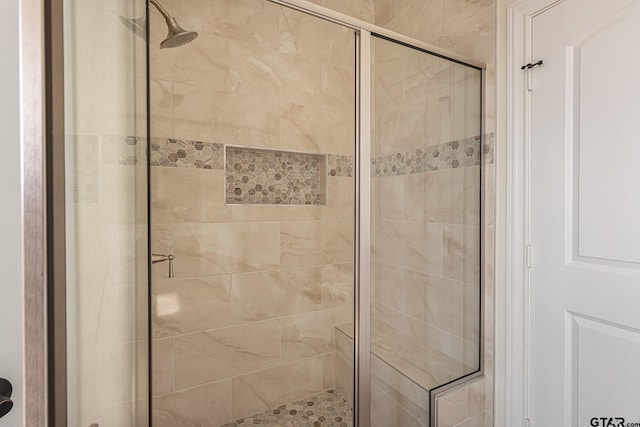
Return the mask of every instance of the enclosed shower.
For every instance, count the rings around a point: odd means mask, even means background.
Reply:
[[[110,240],[105,257],[78,260],[67,303],[80,309],[67,319],[72,359],[68,380],[74,387],[68,407],[78,425],[232,426],[256,424],[275,426],[435,426],[436,394],[481,373],[481,179],[486,153],[482,125],[483,65],[309,2],[260,0],[151,0],[151,6],[139,5],[120,12],[113,25],[136,66],[112,70],[137,93],[118,129],[92,118],[94,129],[73,113],[68,120],[68,175],[73,176],[69,208],[80,225],[69,230],[74,251],[100,239]],[[82,75],[78,60],[83,41],[70,37],[68,65]],[[96,313],[110,313],[98,329],[84,327]],[[96,272],[110,277],[105,286],[93,284]],[[77,87],[76,105],[83,105],[83,87]],[[98,379],[106,388],[91,390]],[[110,319],[117,327],[107,333]]]

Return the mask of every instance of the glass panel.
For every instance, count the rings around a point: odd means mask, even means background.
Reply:
[[[200,34],[194,41],[176,49],[159,49],[167,33],[165,22],[155,9],[150,11],[151,169],[152,248],[156,255],[174,255],[172,278],[167,261],[154,264],[152,271],[153,367],[153,420],[155,426],[198,425],[218,426],[243,418],[244,423],[276,426],[312,424],[325,417],[323,424],[350,423],[353,397],[353,266],[355,107],[355,31],[263,0],[163,1],[179,24]]]
[[[480,162],[481,74],[479,70],[380,38],[372,37],[372,97],[373,101],[372,160],[372,419],[385,420],[379,425],[394,425],[392,420],[402,417],[416,421],[421,425],[429,425],[429,391],[478,370],[480,358]]]
[[[65,113],[67,286],[68,426],[148,426],[148,347],[147,166],[146,153],[147,129],[147,103],[146,48],[144,24],[133,33],[129,18],[143,18],[146,1],[106,0],[102,1],[64,0]]]

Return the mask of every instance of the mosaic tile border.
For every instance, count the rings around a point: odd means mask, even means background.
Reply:
[[[105,164],[120,165],[136,165],[146,162],[146,137],[105,135],[100,137],[101,141],[102,160]]]
[[[213,169],[224,170],[224,144],[173,138],[151,138],[151,166]],[[341,177],[353,177],[353,156],[324,153],[308,153],[327,156],[327,175]],[[286,149],[272,149],[264,147],[264,150],[287,151]]]
[[[480,165],[480,138],[476,136],[423,148],[372,159],[372,176],[386,176],[401,175],[453,168],[475,166]],[[151,166],[211,169],[224,170],[224,144],[170,138],[152,138],[150,148]],[[146,138],[133,136],[101,136],[102,155],[104,164],[134,165],[146,160]],[[353,156],[345,155],[327,154],[327,176],[353,177],[354,169]],[[495,160],[495,133],[486,134],[482,149],[482,161],[486,164],[493,164]]]
[[[292,205],[321,205],[326,203],[326,155],[278,150],[272,150],[233,146],[225,146],[226,172],[226,190],[225,199],[227,204],[261,204]]]
[[[372,176],[378,177],[406,175],[439,170],[476,166],[481,165],[481,136],[476,136],[408,151],[401,153],[400,152],[372,159]],[[485,139],[483,149],[485,164],[493,163],[493,134],[489,134]]]
[[[220,170],[224,168],[223,149],[223,144],[181,139],[165,138],[151,138],[151,166],[179,167],[205,169],[215,169]]]
[[[268,411],[225,424],[220,427],[239,427],[253,425],[261,425],[273,427],[300,427],[304,426],[315,427],[335,426],[340,427],[353,427],[353,410],[350,404],[335,390],[329,390],[304,399],[298,400]]]
[[[352,177],[353,175],[353,156],[345,155],[339,155],[329,154],[327,157],[328,168],[327,166],[329,176]]]

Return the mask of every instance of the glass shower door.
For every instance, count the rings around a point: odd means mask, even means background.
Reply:
[[[372,422],[381,426],[394,425],[397,419],[408,425],[430,426],[430,393],[437,388],[480,369],[480,256],[481,70],[373,35],[372,40],[372,120],[371,283],[371,370]]]
[[[152,418],[154,427],[197,425],[348,425],[352,420],[353,388],[353,315],[355,95],[356,91],[355,30],[266,0],[162,1],[179,23],[200,34],[193,42],[174,49],[159,49],[167,30],[158,14],[150,12],[151,154],[151,209],[153,254],[174,257],[172,275],[166,262],[155,263],[152,273]]]
[[[147,157],[147,104],[146,39],[143,19],[138,19],[139,26],[131,27],[132,19],[145,17],[146,4],[145,0],[88,2],[81,0],[64,0],[64,67],[66,267],[66,350],[67,426],[106,426],[135,427],[148,425],[148,354]]]

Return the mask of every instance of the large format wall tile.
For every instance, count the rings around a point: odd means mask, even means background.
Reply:
[[[280,248],[281,258],[281,264],[283,268],[287,268],[318,265],[324,264],[324,257],[322,245],[320,239],[321,235],[320,222],[307,222],[300,221],[296,222],[285,222],[281,224]]]
[[[336,346],[335,369],[335,383],[337,391],[353,405],[354,401],[354,370],[353,366],[354,362],[353,353],[353,339],[336,327]]]
[[[232,317],[235,322],[248,322],[307,312],[319,309],[322,305],[323,298],[322,287],[322,275],[320,267],[303,268],[240,274],[233,274],[232,279],[232,290],[231,297]]]
[[[178,390],[209,382],[231,377],[257,370],[279,365],[281,353],[280,348],[280,320],[272,320],[185,335],[174,338],[175,348],[175,385]]]
[[[174,389],[174,347],[172,338],[153,340],[152,347],[152,396],[160,395],[172,392]]]
[[[395,426],[395,401],[383,391],[379,386],[372,382],[371,387],[371,427],[384,427]]]
[[[230,325],[233,321],[231,315],[231,277],[227,275],[219,276],[185,279],[155,280],[152,295],[152,318],[154,330],[154,336],[161,337],[212,329]]]
[[[453,326],[452,330],[454,334],[466,340],[475,344],[479,344],[480,320],[480,289],[478,285],[469,283],[459,282],[455,282],[453,290]]]
[[[323,356],[318,356],[233,378],[232,391],[232,414],[235,419],[258,413],[304,396],[310,396],[323,390]]]
[[[319,19],[310,15],[282,7],[280,16],[279,31],[280,51],[286,53],[306,58],[316,63],[330,64],[348,70],[354,70],[355,40],[355,34],[353,30],[333,24],[327,21]],[[322,33],[322,37],[317,36]]]
[[[329,352],[331,353],[326,353],[322,356],[323,370],[323,389],[327,390],[335,388],[336,378],[336,352]],[[348,396],[346,394],[342,396]]]
[[[294,221],[317,220],[321,219],[322,215],[322,208],[317,206],[297,205],[293,206],[287,205],[263,205],[257,206],[244,205],[240,206],[232,206],[232,218],[234,222],[276,221]]]
[[[353,17],[372,23],[374,22],[374,6],[375,4],[374,0],[310,0],[314,3],[316,3],[328,8]]]
[[[230,86],[229,51],[229,44],[226,39],[203,31],[196,41],[183,46],[179,49],[163,49],[154,53],[153,69],[154,78],[177,82],[187,82],[218,90],[228,91]]]
[[[221,381],[157,397],[153,400],[153,425],[157,427],[170,427],[217,426],[231,420],[231,379]]]
[[[376,225],[378,238],[375,248],[377,260],[388,264],[432,274],[441,274],[441,256],[442,252],[441,241],[441,226],[437,224],[428,224],[416,222],[403,222],[379,221]]]
[[[170,81],[164,81],[153,78],[149,81],[150,102],[149,106],[150,110],[150,115],[149,119],[150,123],[151,133],[154,137],[169,137],[173,135],[172,109],[173,97],[173,83]]]
[[[378,262],[375,265],[375,276],[376,280],[374,284],[376,288],[376,304],[380,304],[392,308],[399,310],[402,310],[403,306],[403,270],[395,267]]]
[[[372,382],[400,405],[423,425],[428,425],[429,421],[429,392],[404,376],[392,367],[377,357],[373,356],[371,362]]]
[[[354,241],[353,220],[341,220],[337,221],[322,221],[320,229],[320,237],[322,248],[324,264],[345,263],[353,261],[354,255],[353,247]]]
[[[427,323],[445,330],[452,330],[454,314],[453,309],[453,296],[454,288],[453,281],[436,276],[428,275],[416,272],[406,271],[404,275],[404,311],[408,314]]]
[[[235,92],[250,95],[260,99],[273,99],[292,102],[302,102],[312,100],[321,93],[321,69],[319,65],[306,59],[276,51],[266,51],[255,44],[237,43],[232,43],[230,48],[231,56],[230,68],[231,72],[231,90]]]
[[[271,148],[277,147],[279,130],[278,106],[276,102],[263,101],[256,103],[254,97],[250,95],[218,91],[190,84],[174,83],[173,88],[173,117],[175,134],[187,139],[239,145],[244,145]]]
[[[294,103],[286,103],[281,106],[280,115],[280,148],[302,151],[331,153],[349,155],[353,154],[353,144],[355,133],[354,110],[338,107],[309,105]]]
[[[413,0],[409,1],[404,1],[404,7],[402,11],[398,12],[396,16],[390,19],[386,17],[380,16],[385,27],[389,29],[423,41],[428,42],[433,40],[440,36],[442,29],[442,2],[439,0]],[[393,0],[382,0],[385,1],[395,1]]]
[[[355,197],[354,186],[354,177],[343,177],[329,176],[327,179],[327,196],[326,205],[322,209],[322,218],[325,220],[333,220],[337,219],[348,220],[352,220],[354,216],[354,201]]]
[[[339,308],[300,314],[282,319],[282,352],[283,362],[292,361],[325,353],[333,352],[335,348],[335,326],[353,321],[352,307],[345,306]]]
[[[155,224],[190,222],[212,222],[229,221],[231,217],[231,208],[224,205],[224,176],[222,170],[187,169],[183,168],[151,167],[151,179],[153,183],[151,187],[151,199],[152,219]]]
[[[477,226],[455,225],[443,225],[442,240],[443,240],[442,251],[443,275],[450,278],[476,284],[479,283],[480,255],[479,251],[480,247],[479,230]]]
[[[276,269],[280,262],[280,223],[192,223],[190,224],[175,224],[174,229],[175,273],[177,277],[193,277]]]
[[[346,263],[344,264],[333,264],[324,266],[322,270],[322,300],[324,309],[343,305],[353,306],[354,280],[353,263]]]
[[[197,31],[218,35],[227,39],[255,43],[267,51],[278,48],[278,16],[280,7],[270,2],[262,0],[244,0],[240,2],[236,0],[218,0],[214,1],[200,0],[180,0],[172,3],[172,11],[178,21],[185,24],[184,26]]]

